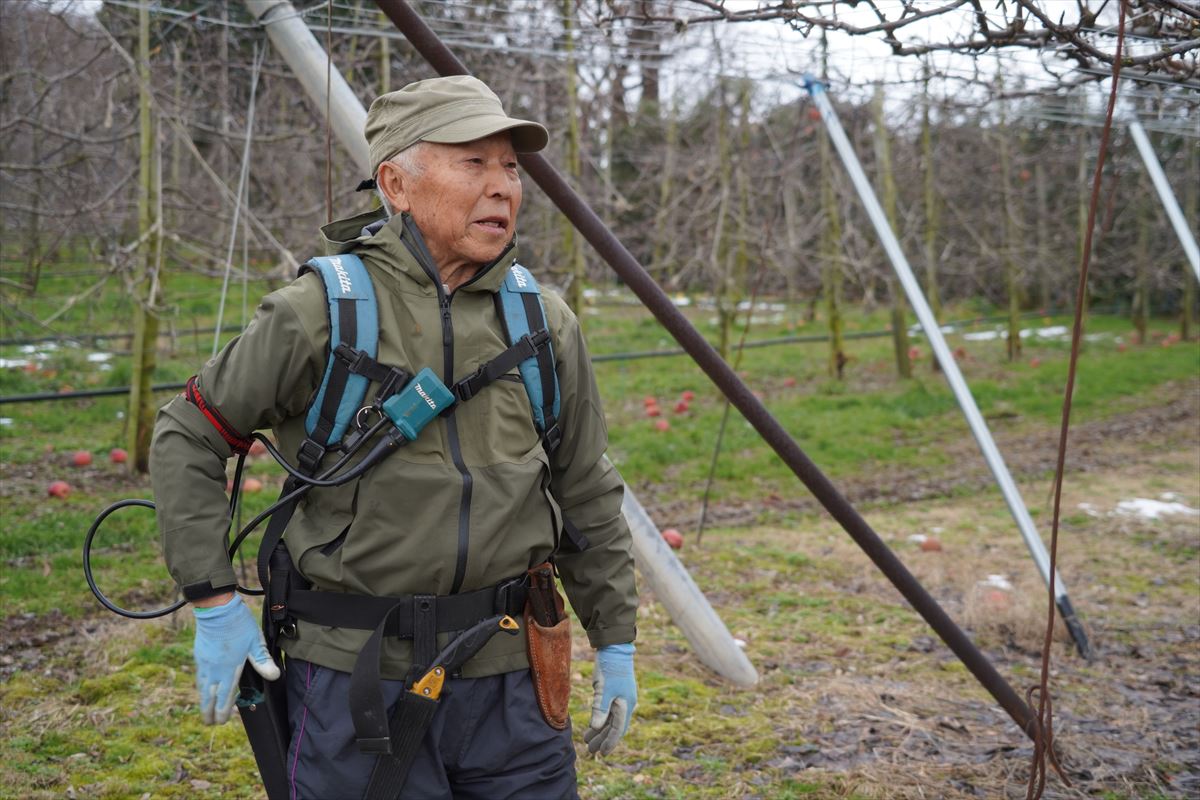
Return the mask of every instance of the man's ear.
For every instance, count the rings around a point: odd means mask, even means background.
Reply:
[[[377,178],[377,185],[379,189],[387,198],[392,208],[393,212],[397,214],[411,211],[411,203],[407,191],[407,182],[411,180],[396,164],[384,161],[379,168]]]

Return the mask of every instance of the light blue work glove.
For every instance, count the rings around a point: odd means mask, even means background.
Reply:
[[[265,680],[276,680],[280,675],[280,669],[269,655],[259,623],[237,594],[225,605],[206,608],[193,607],[196,621],[196,632],[193,652],[196,664],[196,679],[202,721],[206,724],[222,724],[229,719],[239,689],[239,679],[248,658],[254,668]]]
[[[635,648],[631,642],[604,646],[597,649],[593,679],[594,696],[590,724],[583,737],[590,754],[608,755],[614,750],[618,742],[628,729],[637,701],[637,687],[633,664]]]

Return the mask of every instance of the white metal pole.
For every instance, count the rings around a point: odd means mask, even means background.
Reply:
[[[246,5],[256,20],[264,27],[274,46],[284,58],[308,95],[319,109],[320,116],[325,116],[327,71],[331,69],[329,74],[330,96],[329,105],[332,129],[338,140],[349,154],[363,177],[369,177],[370,161],[364,133],[366,111],[336,66],[330,67],[327,53],[307,26],[303,18],[288,0],[245,0]]]
[[[644,578],[693,647],[701,661],[716,673],[738,685],[747,686],[756,684],[759,676],[712,607],[665,542],[644,509],[626,485],[622,509],[631,528],[635,561]],[[273,44],[297,76],[310,97],[324,110],[327,60],[326,53],[287,0],[246,0],[247,6],[267,28]],[[332,73],[332,112],[335,116],[335,132],[366,176],[370,168],[364,131],[366,112],[335,67]],[[347,123],[356,120],[353,130]]]
[[[632,492],[626,486],[622,508],[633,537],[634,559],[645,580],[653,589],[657,600],[664,606],[673,622],[678,626],[694,649],[700,661],[710,669],[739,686],[754,686],[758,681],[758,674],[746,655],[670,547],[664,541],[658,528]]]
[[[1200,281],[1200,248],[1185,219],[1176,197],[1165,175],[1144,129],[1139,120],[1135,119],[1129,124],[1129,129],[1166,212],[1178,237],[1198,281]]]
[[[824,84],[810,76],[805,76],[805,86],[821,115],[822,119],[872,222],[947,380],[997,483],[1040,572],[1048,586],[1050,582],[1049,556],[999,451],[964,379],[894,233],[828,98]],[[1070,603],[1064,583],[1056,571],[1055,578],[1055,600],[1081,653],[1087,655],[1089,650],[1086,637]]]

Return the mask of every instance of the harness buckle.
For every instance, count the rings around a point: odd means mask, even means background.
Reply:
[[[561,444],[563,436],[561,428],[557,422],[547,429],[543,437],[546,449],[551,453]]]
[[[514,614],[522,609],[513,608],[512,604],[518,600],[514,595],[517,589],[524,588],[528,580],[527,574],[497,584],[494,602],[494,609],[496,613]]]
[[[351,347],[343,342],[338,344],[333,351],[334,355],[347,363],[350,372],[356,374],[363,374],[364,370],[364,364],[375,361],[365,352]]]
[[[306,438],[301,445],[299,449],[297,459],[302,470],[309,474],[314,474],[327,451],[326,448],[310,438]]]

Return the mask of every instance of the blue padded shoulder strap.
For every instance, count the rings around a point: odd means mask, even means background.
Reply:
[[[376,358],[378,341],[378,318],[374,288],[365,266],[359,257],[348,253],[336,256],[313,258],[301,268],[301,273],[314,270],[322,276],[328,301],[330,329],[330,353],[320,388],[306,418],[306,429],[309,437],[326,448],[338,443],[355,414],[362,405],[369,382],[367,376],[351,373],[347,365],[332,353],[341,343],[372,357]]]
[[[514,261],[499,291],[510,345],[514,345],[526,334],[548,327],[538,285],[531,272]],[[551,343],[547,340],[545,347],[546,358],[531,357],[521,362],[519,368],[532,408],[535,423],[541,434],[547,434],[556,424],[560,410],[558,381]]]

